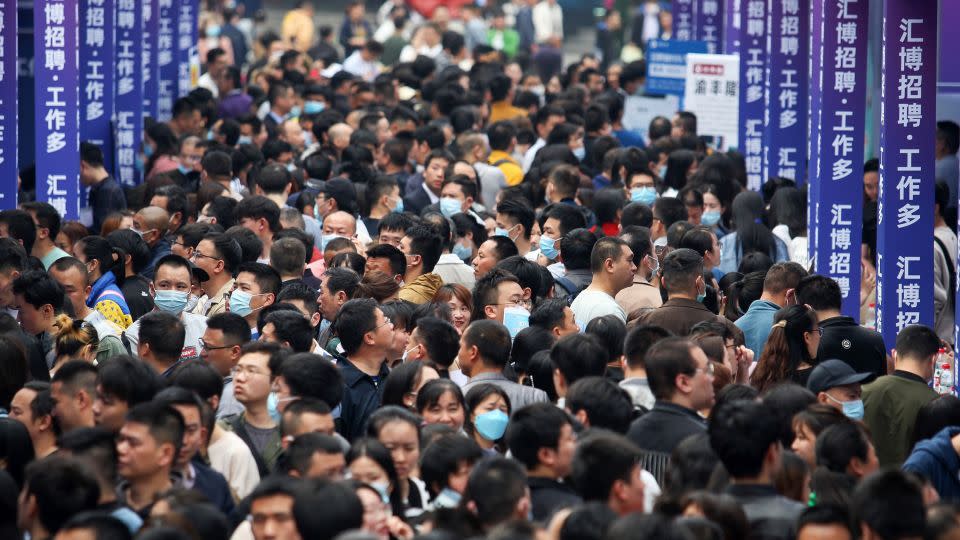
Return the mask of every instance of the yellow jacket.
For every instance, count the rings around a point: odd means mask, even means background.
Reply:
[[[305,52],[313,46],[315,32],[313,19],[303,9],[295,9],[290,11],[284,16],[281,27],[281,36],[284,43],[291,46],[299,52]]]
[[[432,273],[428,273],[420,276],[410,283],[404,285],[400,290],[398,294],[399,298],[416,304],[424,304],[432,301],[434,296],[443,284],[443,280],[439,275]]]

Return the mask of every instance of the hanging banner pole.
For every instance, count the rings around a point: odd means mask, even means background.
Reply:
[[[78,0],[36,0],[34,6],[34,43],[36,151],[36,194],[38,200],[50,203],[67,220],[79,219],[79,104],[78,87],[79,83],[78,64]]]
[[[763,182],[763,157],[766,144],[764,125],[765,112],[764,101],[765,71],[768,60],[767,49],[768,30],[767,21],[767,0],[746,0],[745,5],[741,12],[741,29],[742,35],[740,53],[740,80],[739,125],[738,141],[740,145],[740,151],[744,155],[749,189],[759,190]]]
[[[868,20],[868,2],[864,0],[814,0],[814,35],[820,36],[812,56],[818,59],[811,78],[811,107],[812,113],[811,150],[812,158],[810,171],[812,203],[818,225],[809,238],[816,238],[816,273],[834,278],[840,286],[843,299],[842,313],[859,321],[860,311],[860,263],[863,193],[862,183],[863,157],[862,144],[865,122],[866,65]]]
[[[772,177],[782,177],[795,180],[799,186],[806,180],[805,170],[807,161],[806,155],[808,134],[807,127],[807,109],[809,29],[809,0],[767,0],[768,60],[765,77],[767,83],[764,95],[766,117],[764,124],[766,145],[764,155],[764,181]]]
[[[143,129],[143,98],[142,35],[143,23],[141,15],[143,0],[117,0],[116,17],[116,73],[115,144],[116,154],[114,176],[123,186],[133,186],[140,183],[142,175],[137,166],[136,160],[140,147]]]
[[[935,169],[936,76],[937,62],[937,2],[918,2],[914,0],[883,0],[882,61],[879,204],[878,209],[878,242],[877,325],[888,349],[893,348],[898,332],[908,325],[917,324],[933,326],[934,277],[932,260]]]
[[[0,189],[0,209],[16,208],[18,191],[17,187],[18,167],[18,81],[17,58],[17,4],[15,0],[0,0],[0,176],[3,180]]]

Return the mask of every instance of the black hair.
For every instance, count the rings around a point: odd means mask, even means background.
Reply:
[[[456,397],[465,413],[466,410],[466,402],[462,391],[458,385],[449,379],[442,378],[429,381],[421,388],[417,395],[416,404],[416,410],[418,414],[422,414],[425,409],[436,406],[443,394],[450,392]]]
[[[593,318],[587,325],[584,331],[585,333],[596,337],[602,346],[603,345],[607,352],[606,359],[607,363],[617,361],[623,353],[623,346],[627,331],[626,327],[622,320],[616,315],[611,314]]]
[[[162,311],[152,311],[139,319],[140,325],[138,336],[140,345],[149,345],[152,353],[165,363],[172,364],[179,360],[184,346],[185,336],[185,326],[178,316]]]
[[[597,236],[589,230],[584,228],[577,228],[566,233],[560,240],[560,251],[562,255],[564,265],[567,270],[586,270],[591,268],[591,255],[598,242]]]
[[[151,257],[150,249],[142,237],[131,230],[127,229],[119,229],[109,233],[106,237],[107,242],[113,247],[121,250],[127,255],[131,256],[132,269],[136,274],[142,270],[149,264]],[[182,231],[186,229],[189,225],[180,230]]]
[[[28,256],[23,246],[13,238],[5,237],[0,239],[0,272],[21,271],[25,268]]]
[[[540,327],[548,331],[552,331],[555,327],[563,325],[565,315],[564,311],[569,305],[566,299],[560,298],[545,298],[535,306],[531,314],[529,320],[530,326]]]
[[[312,414],[322,416],[332,416],[332,409],[325,401],[308,397],[300,397],[291,401],[284,410],[281,418],[280,427],[281,435],[286,436],[290,435],[299,430],[300,420],[304,414]]]
[[[174,447],[173,457],[175,458],[181,448],[185,428],[183,416],[174,407],[159,401],[152,401],[134,405],[127,413],[126,422],[146,425],[151,435],[159,445],[170,444]]]
[[[473,503],[478,520],[486,526],[492,526],[508,520],[513,516],[517,504],[526,494],[526,472],[517,461],[501,457],[493,457],[477,463],[471,472],[462,499],[462,504]]]
[[[23,423],[8,417],[0,418],[0,457],[5,463],[4,469],[12,478],[19,488],[24,485],[24,472],[29,463],[34,461],[35,453],[30,434]]]
[[[253,274],[254,280],[260,289],[261,294],[278,294],[281,286],[281,277],[273,268],[263,263],[251,262],[245,262],[238,267],[237,272],[237,276],[241,273],[248,273]]]
[[[212,217],[216,219],[216,223],[226,230],[230,229],[234,226],[235,220],[235,212],[238,202],[231,197],[220,195],[213,198],[207,205],[207,213]],[[257,255],[259,258],[259,250]],[[203,210],[203,207],[198,210]]]
[[[336,454],[343,454],[343,448],[338,439],[329,435],[311,432],[296,436],[284,452],[284,467],[288,472],[296,471],[301,477],[305,477],[310,469],[313,456],[318,453],[331,455]]]
[[[352,487],[340,483],[328,483],[315,490],[308,490],[303,495],[294,498],[294,515],[298,532],[305,538],[333,538],[342,532],[360,528],[363,523],[363,505]]]
[[[263,219],[266,221],[271,232],[275,232],[281,229],[280,218],[280,208],[276,203],[264,196],[253,196],[242,200],[236,205],[235,214],[237,220],[248,218],[256,220]]]
[[[887,469],[870,476],[860,482],[852,494],[850,509],[855,521],[861,527],[868,526],[878,538],[894,538],[923,537],[925,525],[925,509],[921,485],[906,473],[896,469]]]
[[[795,415],[816,403],[816,396],[806,388],[797,384],[789,383],[782,383],[767,390],[762,396],[762,403],[766,408],[768,416],[778,421],[778,433],[783,446],[788,448],[792,445],[795,435],[792,428],[792,421]]]
[[[152,400],[154,396],[163,386],[163,382],[155,371],[145,363],[128,355],[118,355],[103,361],[98,365],[98,371],[97,384],[102,388],[103,393],[126,403],[129,407]]]
[[[332,325],[335,335],[340,338],[342,347],[348,356],[358,351],[362,344],[364,336],[369,332],[373,330],[376,322],[375,312],[378,308],[377,301],[369,299],[353,299],[348,301],[341,306]]]
[[[64,522],[60,529],[62,531],[69,531],[73,530],[82,531],[90,531],[95,539],[100,540],[132,540],[132,534],[129,528],[119,519],[108,514],[94,511],[77,513]]]
[[[376,438],[366,437],[354,441],[346,455],[346,462],[348,466],[359,458],[366,457],[372,460],[385,471],[392,489],[389,495],[391,507],[395,515],[400,516],[404,515],[404,504],[399,485],[400,481],[392,458],[389,451]]]
[[[531,358],[534,354],[540,351],[549,351],[556,339],[552,331],[552,327],[536,326],[530,326],[519,331],[514,339],[510,354],[510,364],[516,372],[526,372],[528,366]],[[560,324],[562,324],[562,310],[561,315]]]
[[[280,371],[292,395],[304,398],[314,398],[323,401],[333,409],[340,404],[343,394],[343,378],[339,370],[331,363],[325,360],[318,355],[309,353],[296,353],[283,360]]]
[[[495,267],[482,277],[476,281],[473,291],[473,311],[471,315],[471,320],[475,323],[486,319],[485,307],[497,303],[498,287],[501,283],[510,282],[520,283],[517,277],[503,269]]]
[[[125,271],[124,267],[125,259],[125,252],[121,249],[114,247],[105,239],[99,236],[87,236],[80,240],[83,245],[83,252],[85,260],[88,262],[95,260],[99,262],[99,270],[102,276],[111,270],[118,285],[122,285],[125,278]]]
[[[235,342],[232,344],[241,345],[251,340],[251,331],[249,325],[244,318],[234,313],[225,312],[214,315],[207,319],[207,328],[212,329],[219,330],[223,333],[226,340]]]
[[[895,349],[897,352],[898,357],[909,358],[920,360],[927,360],[938,352],[941,345],[936,333],[931,328],[920,325],[912,325],[902,329],[897,336]]]
[[[637,202],[631,202],[622,208],[620,224],[623,229],[633,226],[640,226],[648,228],[652,226],[653,216],[652,209],[647,205]]]
[[[664,286],[668,292],[689,290],[694,286],[695,278],[703,274],[703,257],[691,249],[681,248],[670,252],[663,260],[661,266],[661,274]]]
[[[604,346],[597,337],[587,334],[570,334],[557,341],[550,351],[550,359],[562,375],[568,387],[583,377],[603,375],[606,369],[607,361],[607,352]]]
[[[44,305],[48,304],[52,306],[54,313],[58,313],[62,310],[65,298],[63,287],[46,272],[41,270],[30,270],[23,273],[13,281],[12,288],[14,294],[23,297],[26,302],[38,310]]]
[[[619,518],[606,502],[592,501],[574,507],[571,512],[563,522],[559,532],[559,540],[602,540],[609,529]]]
[[[764,458],[771,445],[778,443],[780,429],[777,418],[768,414],[764,404],[750,401],[733,401],[714,408],[708,428],[711,447],[733,479],[755,477],[761,472]]]
[[[6,224],[9,237],[20,241],[27,253],[31,253],[36,237],[36,226],[31,215],[26,211],[18,209],[7,209],[0,212],[0,223]]]
[[[599,431],[578,444],[572,463],[571,480],[584,501],[598,501],[606,504],[616,481],[631,483],[640,479],[634,479],[642,451],[622,435]]]
[[[432,495],[435,496],[448,487],[449,475],[457,473],[463,462],[470,466],[480,461],[483,456],[483,452],[477,443],[471,438],[456,434],[442,435],[423,448],[421,456],[420,474],[423,481]]]
[[[914,425],[910,444],[910,448],[914,447],[917,442],[935,437],[944,427],[960,425],[960,398],[950,394],[946,394],[938,397],[926,403],[919,409]]]
[[[538,297],[545,289],[542,282],[539,267],[536,263],[518,255],[515,255],[499,261],[495,267],[504,270],[515,276],[518,280],[521,288],[529,288],[531,291],[531,301],[536,301]]]
[[[71,517],[81,512],[96,509],[100,495],[100,489],[97,481],[80,462],[66,456],[53,456],[33,463],[27,467],[24,483],[24,497],[33,496],[38,512],[38,520],[48,534],[55,535]]]
[[[462,342],[467,347],[476,347],[479,355],[484,365],[501,368],[505,367],[508,363],[511,343],[510,334],[504,325],[492,320],[479,319],[473,322],[463,331]]]
[[[602,376],[589,376],[578,380],[570,386],[566,394],[565,407],[574,414],[582,409],[586,414],[591,428],[602,428],[618,433],[626,433],[633,418],[633,404],[630,395],[610,378]]]
[[[865,463],[868,459],[870,443],[869,437],[862,427],[852,422],[833,424],[824,430],[816,437],[816,464],[836,473],[845,473],[852,459],[856,458]]]
[[[423,263],[423,271],[426,273],[433,272],[434,268],[442,253],[443,246],[445,241],[435,228],[430,226],[423,225],[411,227],[405,231],[405,236],[410,237],[410,255],[420,255]]]
[[[196,393],[200,398],[206,402],[214,397],[221,397],[224,385],[223,377],[207,362],[200,360],[190,360],[179,364],[172,373],[169,379],[170,384],[190,390]]]
[[[183,188],[177,185],[167,185],[157,188],[153,195],[167,198],[166,210],[170,216],[180,212],[181,218],[181,223],[186,223],[189,217],[188,214],[189,206],[186,193]]]
[[[652,346],[661,340],[673,336],[670,332],[662,327],[650,325],[637,325],[630,329],[624,341],[623,353],[629,367],[636,369],[645,367],[645,360],[647,353]]]
[[[403,400],[404,396],[408,394],[416,394],[416,388],[421,379],[425,363],[421,361],[408,361],[392,369],[384,381],[381,400],[381,406],[385,406],[389,405],[394,406],[405,407]]]
[[[443,370],[449,369],[458,353],[459,347],[459,334],[454,326],[447,321],[434,317],[423,317],[417,320],[418,338],[423,344],[432,363]]]
[[[799,517],[796,529],[798,533],[807,525],[831,525],[840,526],[848,531],[851,539],[855,537],[854,532],[851,527],[849,512],[847,506],[832,504],[821,504],[819,503],[815,506],[806,507]]]
[[[542,223],[551,218],[558,220],[560,232],[563,236],[575,229],[587,227],[586,220],[583,213],[574,206],[566,204],[555,204],[545,209],[541,215]]]

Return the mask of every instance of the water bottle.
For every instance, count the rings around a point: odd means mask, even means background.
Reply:
[[[941,364],[940,376],[938,380],[939,384],[939,393],[942,395],[951,394],[953,389],[953,378],[952,367],[948,361]]]

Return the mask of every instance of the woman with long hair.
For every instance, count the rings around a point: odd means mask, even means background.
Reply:
[[[795,187],[784,187],[777,190],[771,199],[769,211],[773,227],[771,232],[786,243],[790,260],[798,263],[805,268],[808,264],[807,250],[808,246],[807,229],[807,204],[805,192]]]
[[[124,282],[125,274],[124,266],[125,254],[121,249],[112,247],[106,239],[98,236],[87,236],[76,243],[74,251],[77,259],[86,264],[88,272],[88,282],[93,285],[86,302],[87,306],[97,311],[122,329],[126,329],[133,322],[130,309],[120,288]]]
[[[662,179],[666,189],[662,195],[666,197],[676,197],[680,190],[686,186],[689,178],[696,172],[697,166],[697,156],[694,151],[685,149],[681,149],[671,152],[668,156],[665,177]]]
[[[179,146],[176,135],[168,125],[159,121],[146,128],[142,146],[144,155],[146,159],[144,170],[149,172],[145,175],[145,180],[162,173],[177,170],[180,164],[177,158],[179,153]]]
[[[420,435],[421,418],[406,408],[388,405],[377,410],[369,418],[367,424],[367,436],[376,438],[389,452],[398,480],[397,486],[406,512],[398,515],[414,518],[428,507],[429,497],[424,483],[419,479]]]
[[[805,386],[808,377],[814,366],[820,341],[820,330],[816,313],[806,306],[792,305],[777,311],[774,317],[774,324],[755,369],[750,378],[750,384],[762,392],[780,383],[789,381]]]
[[[415,405],[417,401],[418,393],[423,386],[430,381],[439,378],[438,372],[432,367],[425,364],[421,361],[406,362],[391,370],[384,383],[381,406],[391,405],[400,406],[415,412]]]
[[[752,252],[758,252],[768,255],[775,263],[789,260],[788,249],[786,244],[772,233],[765,223],[765,211],[762,197],[759,193],[752,191],[745,191],[736,196],[732,205],[732,223],[734,231],[720,239],[721,254],[720,269],[724,273],[737,271],[743,256]]]

